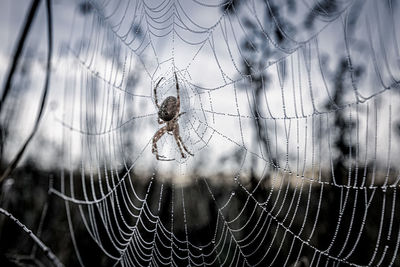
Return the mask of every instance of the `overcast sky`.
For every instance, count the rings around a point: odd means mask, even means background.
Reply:
[[[223,14],[221,7],[203,6],[194,1],[161,2],[157,1],[111,3],[104,7],[97,3],[85,16],[77,7],[80,1],[54,1],[54,50],[51,90],[40,132],[29,152],[45,166],[54,163],[76,167],[83,155],[88,168],[107,162],[118,167],[126,163],[133,164],[135,169],[146,169],[153,165],[159,170],[178,172],[184,176],[204,162],[203,172],[210,172],[243,170],[254,160],[258,162],[260,172],[267,163],[255,135],[251,103],[253,95],[252,86],[240,72],[244,69],[240,44],[249,32],[244,31],[246,18],[267,34],[270,28],[261,29],[268,6],[257,1],[245,3],[236,14]],[[298,3],[296,15],[290,15],[287,5],[280,8],[281,16],[298,27],[297,32],[285,31],[293,41],[287,43],[285,52],[275,47],[273,57],[265,59],[263,72],[270,77],[258,110],[270,127],[271,146],[283,165],[287,154],[291,163],[289,168],[295,170],[305,157],[307,166],[317,162],[329,163],[333,150],[328,153],[328,129],[334,137],[336,131],[329,124],[329,116],[332,123],[333,115],[313,115],[314,111],[327,112],[326,104],[334,89],[328,74],[334,72],[338,60],[346,56],[344,22],[358,17],[355,29],[348,38],[349,50],[354,64],[364,64],[366,73],[362,80],[357,81],[357,89],[363,97],[368,97],[384,89],[379,79],[380,74],[385,85],[391,84],[390,73],[399,78],[399,60],[396,46],[398,22],[391,20],[390,13],[382,3],[372,4],[370,0],[357,12],[353,7],[340,6],[345,12],[340,16],[316,20],[314,28],[306,30],[301,26],[314,1]],[[395,130],[398,108],[393,98],[399,95],[389,90],[359,105],[359,141],[354,134],[351,143],[359,145],[364,152],[376,135],[379,141],[377,153],[384,163],[388,161],[387,153],[390,146],[392,155],[400,150]],[[46,20],[43,2],[28,40],[27,51],[32,51],[28,88],[23,87],[24,97],[16,101],[21,112],[19,119],[12,123],[16,134],[12,143],[6,145],[10,155],[30,130],[42,87],[46,56]],[[161,76],[165,78],[159,89],[160,102],[167,96],[176,94],[173,71],[177,71],[182,97],[182,111],[188,112],[180,118],[181,137],[195,156],[182,160],[172,135],[167,134],[159,143],[160,153],[177,161],[157,162],[151,152],[151,138],[159,128],[153,96],[152,88]],[[15,43],[30,1],[6,0],[0,3],[0,82],[3,83]],[[224,157],[230,158],[235,150],[247,151],[245,165],[233,162],[223,165],[218,161]],[[356,103],[355,89],[347,76],[345,103]],[[373,115],[375,104],[379,105],[377,134],[366,126],[376,124]],[[125,36],[131,25],[140,26],[141,35],[131,42],[137,29]],[[324,137],[321,143],[316,139],[318,122],[321,120]],[[375,51],[371,52],[367,29],[368,22],[371,26],[372,41]],[[347,116],[356,116],[356,104],[344,111]],[[124,142],[131,140],[135,145],[135,151],[127,151]],[[321,73],[319,60],[327,59],[324,77]],[[90,131],[110,133],[88,137],[82,133]],[[139,80],[133,87],[129,87],[128,79],[136,75]],[[40,139],[46,140],[48,150],[37,152],[41,144]],[[368,149],[370,159],[374,158],[374,144]],[[61,151],[68,163],[57,158],[57,151]],[[286,66],[279,65],[273,62],[282,58]],[[367,122],[366,115],[367,105],[370,113]],[[270,41],[268,45],[274,47],[274,40]]]

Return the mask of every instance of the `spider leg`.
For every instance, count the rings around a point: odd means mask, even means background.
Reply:
[[[160,105],[158,104],[157,93],[157,89],[160,83],[164,77],[161,77],[157,83],[153,90],[154,90],[154,97],[155,103],[158,109],[160,109]]]
[[[181,153],[182,158],[186,158],[186,156],[183,152],[182,147],[186,152],[192,156],[194,156],[195,155],[191,153],[184,144],[181,137],[180,138],[179,129],[179,125],[180,124],[176,123],[174,129],[174,135],[176,142],[177,143]]]
[[[181,112],[183,113],[180,113],[174,117],[171,121],[174,121],[172,122],[177,123],[178,118],[183,115],[187,113],[185,112]]]
[[[161,158],[165,158],[164,156],[160,156],[158,153],[157,145],[157,141],[167,132],[167,126],[164,126],[155,133],[153,137],[152,144],[152,153],[156,155],[156,159],[159,160],[161,160]]]
[[[178,138],[180,142],[184,149],[189,155],[194,156],[194,154],[190,152],[184,144],[179,134]]]
[[[180,109],[180,90],[178,80],[176,73],[175,71],[174,73],[176,85],[177,94],[177,98],[176,109],[178,113]]]
[[[181,154],[182,158],[186,158],[186,156],[183,152],[181,145],[179,141],[179,126],[177,122],[174,126],[173,134],[176,142]]]
[[[187,112],[182,112],[178,114],[176,118],[178,118]]]
[[[173,161],[176,159],[172,158],[170,159],[162,158],[157,159],[160,161]],[[162,157],[164,156],[159,156]]]

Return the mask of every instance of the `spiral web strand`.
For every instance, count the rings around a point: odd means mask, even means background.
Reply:
[[[63,46],[57,59],[64,78],[63,115],[57,118],[62,131],[63,170],[50,192],[65,202],[70,234],[80,265],[87,265],[88,257],[76,237],[75,227],[83,225],[89,237],[113,266],[298,266],[394,266],[400,264],[399,253],[400,236],[398,191],[400,176],[395,156],[400,150],[397,136],[399,71],[398,1],[333,1],[335,8],[329,8],[324,1],[298,1],[293,12],[294,1],[183,1],[175,0],[155,1],[137,0],[101,1],[89,0],[74,10],[68,43]],[[151,149],[153,135],[159,128],[153,90],[156,83],[163,77],[157,92],[159,101],[176,94],[174,72],[178,77],[181,101],[180,135],[194,157],[182,158],[172,135],[166,134],[158,141],[159,153],[175,160],[168,162],[156,161]]]

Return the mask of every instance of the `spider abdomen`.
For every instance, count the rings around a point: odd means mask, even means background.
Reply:
[[[158,114],[160,119],[161,119],[164,121],[169,121],[173,119],[177,113],[177,98],[173,96],[168,96],[162,103],[159,110]]]

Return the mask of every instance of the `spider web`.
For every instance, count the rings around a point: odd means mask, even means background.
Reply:
[[[398,11],[397,1],[245,1],[129,1],[93,1],[81,4],[71,12],[71,31],[56,60],[63,90],[60,112],[55,114],[61,134],[64,169],[49,191],[65,202],[70,233],[79,263],[83,266],[89,264],[90,256],[77,240],[75,229],[83,224],[90,239],[110,264],[125,266],[340,266],[388,266],[400,264],[398,254],[400,235],[397,189],[400,178],[395,156],[399,151],[396,123],[399,78]],[[165,134],[158,143],[160,154],[175,160],[161,163],[151,153],[152,137],[159,128],[153,90],[160,78],[164,77],[158,89],[159,103],[169,95],[176,95],[174,73],[178,78],[183,116],[179,119],[180,133],[184,143],[195,156],[182,159],[172,134]]]

